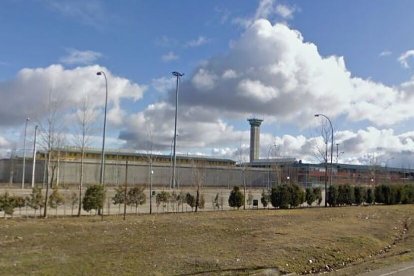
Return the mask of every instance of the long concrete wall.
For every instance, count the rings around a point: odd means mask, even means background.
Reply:
[[[230,188],[236,185],[243,186],[243,179],[245,179],[247,187],[266,188],[269,184],[269,178],[274,179],[273,173],[269,173],[268,169],[233,167],[196,167],[189,165],[178,165],[176,171],[178,185],[184,187],[195,186],[198,182],[205,187],[217,187]],[[60,161],[55,171],[56,179],[55,183],[59,185],[65,185],[78,184],[80,179],[80,161]],[[21,183],[22,179],[22,160],[15,160],[4,159],[0,161],[0,182],[5,183],[9,183],[11,178],[13,183]],[[149,163],[128,162],[128,184],[135,184],[148,185],[150,181],[150,167]],[[105,166],[105,183],[109,185],[121,185],[125,183],[125,178],[126,166],[125,162],[114,162],[108,161]],[[170,164],[153,164],[152,169],[152,182],[154,186],[163,187],[169,187],[171,180],[171,168]],[[94,184],[99,182],[100,170],[100,163],[93,160],[89,160],[84,162],[84,184]],[[35,183],[43,183],[46,178],[45,163],[44,159],[36,161]],[[25,179],[26,186],[30,184],[32,180],[32,160],[26,160]]]

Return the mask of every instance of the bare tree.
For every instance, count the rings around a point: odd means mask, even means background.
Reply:
[[[332,134],[332,130],[330,126],[326,120],[322,120],[321,126],[319,130],[319,134],[322,139],[324,146],[321,146],[321,144],[316,144],[315,149],[315,156],[320,162],[325,164],[324,180],[325,188],[325,208],[327,205],[327,198],[326,194],[327,192],[328,170],[328,145],[329,141],[333,140]],[[333,168],[331,166],[331,178],[332,176],[332,170]],[[333,144],[330,146],[333,147]]]
[[[204,184],[206,176],[205,167],[206,167],[204,162],[206,161],[198,161],[203,163],[198,163],[196,164],[193,159],[192,161],[192,165],[193,179],[194,184],[196,187],[196,193],[195,208],[195,212],[197,212],[199,207],[201,208],[205,207],[200,205],[201,199],[200,192],[201,188]]]
[[[317,131],[317,135],[322,138],[322,143],[317,143],[315,146],[314,152],[314,156],[320,163],[324,163],[327,164],[328,160],[328,145],[331,140],[332,131],[331,130],[329,124],[326,120],[323,120],[320,127]]]
[[[13,144],[10,154],[10,171],[9,180],[9,184],[12,185],[14,181],[15,165],[16,153],[17,149],[16,148],[16,144]]]
[[[246,201],[246,172],[248,165],[248,164],[245,160],[244,148],[243,150],[241,139],[240,142],[240,148],[238,149],[239,157],[239,165],[241,168],[241,173],[243,185],[243,197],[244,195],[243,209],[245,209]]]
[[[44,207],[44,213],[43,215],[46,219],[48,206],[49,190],[52,187],[56,177],[56,172],[58,165],[57,159],[60,154],[60,150],[64,143],[64,137],[62,133],[62,126],[59,124],[61,116],[60,112],[61,102],[57,100],[52,100],[52,92],[50,92],[47,107],[48,114],[46,120],[39,122],[39,125],[41,133],[41,141],[46,154],[47,162],[47,180],[45,200]]]
[[[92,125],[95,118],[93,109],[91,107],[89,99],[85,97],[82,102],[77,113],[77,135],[75,135],[75,143],[80,150],[81,157],[80,164],[79,194],[78,214],[76,215],[79,217],[81,213],[82,203],[82,190],[84,178],[84,167],[85,151],[87,147],[90,143],[90,137],[92,130]]]
[[[147,131],[148,143],[147,148],[147,152],[146,156],[148,161],[148,171],[149,197],[150,209],[149,213],[152,214],[152,197],[153,189],[152,191],[153,181],[153,172],[154,174],[153,168],[153,164],[156,160],[156,158],[153,154],[153,144],[152,125],[147,125],[146,127]]]

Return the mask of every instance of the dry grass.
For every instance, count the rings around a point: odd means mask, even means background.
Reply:
[[[213,274],[224,270],[227,274],[238,273],[248,273],[263,268],[277,268],[283,272],[294,272],[301,273],[339,268],[378,259],[385,254],[397,254],[403,252],[406,259],[414,257],[407,248],[414,248],[413,230],[409,229],[403,236],[403,229],[409,225],[414,215],[414,205],[396,206],[351,207],[339,208],[315,208],[292,210],[259,210],[189,213],[128,216],[126,222],[120,217],[105,217],[104,222],[98,217],[47,219],[0,220],[0,271],[6,275],[38,274],[45,275],[111,275],[116,274],[129,275],[177,275],[202,273]],[[357,270],[354,268],[346,271],[353,273]]]

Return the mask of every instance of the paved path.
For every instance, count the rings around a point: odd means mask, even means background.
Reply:
[[[403,263],[400,264],[388,267],[362,274],[359,275],[361,276],[391,276],[389,275],[396,276],[413,276],[414,274],[414,261]]]

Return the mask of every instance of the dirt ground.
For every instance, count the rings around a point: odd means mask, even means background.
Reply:
[[[125,222],[121,216],[104,216],[103,221],[99,216],[66,217],[43,219],[14,218],[0,220],[0,271],[5,275],[115,275],[258,275],[269,272],[276,273],[313,273],[334,271],[341,275],[353,275],[390,263],[414,259],[414,233],[412,223],[414,216],[414,205],[324,208],[305,208],[286,210],[244,210],[191,213],[169,213],[149,215],[127,215]]]

